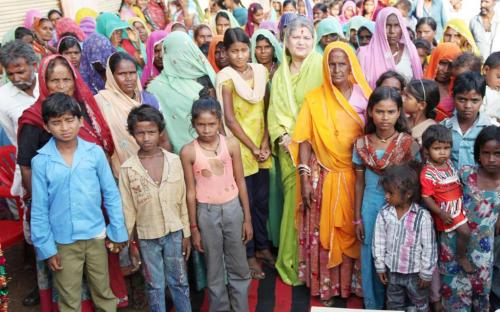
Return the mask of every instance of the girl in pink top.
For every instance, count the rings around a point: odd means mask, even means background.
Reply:
[[[193,248],[204,254],[206,264],[210,311],[248,311],[248,288],[250,284],[250,273],[246,257],[245,244],[252,239],[253,232],[247,192],[245,182],[239,142],[233,138],[228,138],[218,133],[222,127],[222,112],[220,104],[212,98],[204,98],[194,102],[191,111],[192,125],[198,135],[196,139],[183,147],[180,153],[185,177],[187,196],[187,202]],[[227,271],[229,292],[224,280],[224,267]]]

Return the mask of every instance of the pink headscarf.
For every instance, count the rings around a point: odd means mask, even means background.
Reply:
[[[82,30],[86,37],[90,35],[95,32],[96,28],[96,22],[94,18],[90,17],[84,17],[86,18],[82,18],[80,22],[80,29]]]
[[[391,7],[386,7],[380,11],[377,17],[375,31],[369,45],[359,48],[358,57],[362,68],[371,87],[375,89],[375,84],[380,75],[387,71],[396,69],[396,65],[386,37],[386,22],[388,17],[393,14],[398,18],[402,31],[401,42],[409,54],[414,79],[421,79],[423,75],[421,63],[415,46],[411,40],[405,25],[404,19],[398,9]]]
[[[72,19],[65,17],[62,18],[57,21],[56,26],[56,33],[58,38],[61,38],[63,33],[69,32],[74,33],[79,41],[83,42],[86,37],[86,36],[82,30]]]
[[[341,13],[339,17],[340,23],[343,25],[350,21],[348,20],[351,18],[347,18],[346,19],[345,14],[348,8],[352,8],[353,10],[353,16],[357,15],[357,9],[356,4],[354,1],[348,0],[350,1],[346,1],[342,7],[342,9]]]
[[[264,21],[259,25],[259,29],[265,29],[270,31],[276,36],[278,36],[279,32],[278,30],[277,23],[272,21]]]
[[[33,9],[28,11],[27,12],[24,21],[24,27],[29,29],[33,30],[34,19],[37,18],[41,18],[43,17],[42,13],[38,10],[37,9]]]
[[[259,10],[263,10],[263,7],[258,3],[251,3],[248,9],[248,14],[247,23],[245,27],[245,30],[248,36],[250,37],[252,36],[255,29],[255,24],[254,26],[253,18],[254,14],[258,12]]]
[[[152,32],[147,41],[146,50],[147,58],[147,62],[143,70],[141,78],[141,83],[144,88],[149,79],[155,77],[159,75],[159,71],[154,64],[154,48],[157,44],[161,44],[161,42],[165,39],[168,34],[165,30],[159,30]]]

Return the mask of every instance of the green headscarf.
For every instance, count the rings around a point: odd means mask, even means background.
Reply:
[[[203,87],[195,80],[201,77],[208,75],[215,87],[215,73],[205,56],[186,33],[175,31],[168,35],[163,44],[164,55],[163,62],[164,70],[149,85],[147,90],[155,95],[159,101],[166,121],[166,129],[174,149],[174,153],[179,153],[180,149],[196,137],[190,128],[190,113],[193,102],[199,98],[199,92]]]
[[[305,95],[314,88],[318,87],[323,83],[322,70],[322,56],[313,49],[303,62],[300,69],[300,72],[292,76],[289,66],[290,61],[290,57],[286,55],[286,49],[284,46],[282,59],[284,60],[275,73],[272,82],[269,110],[268,111],[268,126],[269,134],[274,148],[274,143],[282,134],[287,133],[291,135],[295,126],[296,118],[302,106]]]
[[[96,32],[109,38],[110,37],[106,35],[107,31],[107,25],[112,21],[121,21],[119,16],[113,13],[107,12],[102,12],[96,19]]]
[[[6,31],[3,36],[1,41],[2,45],[4,45],[9,42],[15,40],[15,31],[17,28],[17,26]]]
[[[320,44],[320,41],[323,36],[331,34],[338,34],[338,36],[342,38],[343,36],[343,32],[342,27],[340,23],[336,18],[332,17],[328,17],[319,22],[317,25],[316,36],[317,34],[316,41],[316,51],[322,55],[323,53],[323,49]]]
[[[257,30],[256,30],[251,38],[251,52],[252,62],[254,63],[258,63],[256,58],[255,55],[255,50],[257,39],[258,36],[261,35],[268,39],[270,43],[274,49],[274,56],[278,61],[279,64],[281,64],[283,53],[281,45],[277,39],[269,30],[265,29],[259,29]]]
[[[364,26],[366,23],[369,20],[362,16],[353,16],[347,25],[346,34],[345,34],[348,39],[350,36],[350,31],[353,30],[358,31],[360,27]]]

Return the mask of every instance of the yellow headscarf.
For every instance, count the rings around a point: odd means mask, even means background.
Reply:
[[[323,85],[311,91],[305,96],[304,103],[297,118],[297,126],[294,130],[290,147],[291,154],[297,166],[298,162],[299,144],[303,142],[309,142],[320,165],[328,171],[323,182],[320,223],[319,227],[321,246],[329,251],[328,269],[342,264],[342,254],[355,259],[359,258],[360,248],[355,234],[354,219],[354,197],[355,175],[352,163],[352,155],[353,145],[356,139],[363,134],[364,123],[349,102],[337,88],[332,83],[330,74],[329,61],[330,52],[335,49],[341,49],[348,57],[351,68],[350,81],[360,87],[367,101],[372,91],[363,73],[354,51],[350,45],[344,42],[336,41],[326,46],[323,58]],[[301,203],[300,187],[297,187],[297,204]],[[297,174],[297,185],[301,184]]]
[[[146,30],[148,35],[148,38],[151,33],[151,31],[147,24],[144,20],[139,17],[133,17],[129,19],[128,20],[128,24],[132,27],[134,27],[134,23],[138,22],[142,24]]]
[[[456,31],[467,40],[467,42],[470,46],[470,50],[466,47],[460,47],[463,53],[464,52],[469,52],[474,53],[474,54],[479,56],[480,52],[476,44],[473,36],[470,30],[470,29],[462,19],[453,19],[449,20],[447,24],[444,28],[444,33],[448,27]],[[445,42],[444,41],[444,35],[442,39],[441,38],[441,43]]]
[[[75,22],[79,25],[81,20],[86,17],[90,17],[96,19],[96,18],[98,15],[98,13],[94,10],[90,8],[80,8],[75,15]]]

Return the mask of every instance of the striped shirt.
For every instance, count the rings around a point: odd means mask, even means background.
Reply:
[[[376,220],[372,245],[372,251],[377,273],[384,273],[387,269],[391,272],[404,274],[419,273],[420,278],[427,281],[431,280],[437,261],[437,248],[432,219],[430,213],[425,209],[414,203],[402,218],[398,219],[395,207],[387,205],[380,210]]]

